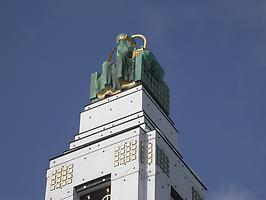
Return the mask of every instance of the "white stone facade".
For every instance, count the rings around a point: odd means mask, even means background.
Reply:
[[[166,200],[171,199],[196,200],[205,199],[205,187],[198,177],[185,163],[177,148],[178,142],[178,132],[173,123],[163,112],[144,88],[140,85],[133,88],[113,96],[86,106],[80,116],[80,128],[79,132],[71,143],[69,149],[59,156],[50,160],[49,168],[47,171],[47,180],[45,200],[82,200],[86,199],[95,200],[126,200]]]

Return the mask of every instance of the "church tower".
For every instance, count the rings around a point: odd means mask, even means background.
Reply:
[[[169,90],[167,84],[163,81],[164,71],[147,46],[147,42],[145,36],[138,34],[133,35],[121,34],[116,37],[116,46],[111,52],[107,60],[102,64],[102,74],[96,72],[91,75],[90,104],[86,105],[80,115],[79,133],[75,136],[69,147],[63,154],[51,159],[47,173],[47,178],[45,200],[201,200],[205,199],[206,188],[200,179],[185,162],[178,149],[178,132],[169,116]],[[135,41],[140,39],[144,41],[140,48]],[[115,57],[113,62],[111,57]]]

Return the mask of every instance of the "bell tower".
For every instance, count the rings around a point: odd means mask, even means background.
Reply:
[[[204,200],[206,188],[200,179],[185,162],[178,149],[178,132],[169,116],[169,89],[164,80],[164,71],[152,53],[147,48],[147,39],[141,34],[130,35],[122,33],[116,37],[116,46],[111,52],[107,60],[102,63],[102,73],[95,72],[91,76],[90,99],[91,103],[85,106],[80,115],[80,121],[79,132],[75,136],[68,149],[58,156],[50,159],[49,167],[47,171],[47,178],[45,200],[162,200],[166,199],[181,200]],[[139,39],[143,41],[143,45],[138,47],[137,43]],[[115,57],[113,61],[113,52],[117,52]]]

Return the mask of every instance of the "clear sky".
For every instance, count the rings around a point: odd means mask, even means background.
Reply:
[[[102,61],[106,59],[115,42],[116,35],[122,32],[129,33],[142,33],[148,37],[148,47],[155,55],[165,70],[165,78],[170,88],[171,95],[170,116],[180,131],[179,148],[185,160],[202,178],[208,188],[207,199],[218,200],[259,200],[266,199],[265,181],[266,175],[266,70],[266,0],[174,0],[170,1],[142,0],[127,1],[123,0],[102,1],[82,0],[0,0],[0,123],[1,139],[0,152],[1,164],[0,199],[11,200],[31,200],[44,199],[46,169],[48,168],[48,159],[58,155],[68,148],[68,144],[79,130],[79,113],[88,102],[90,74],[95,71],[100,71]]]

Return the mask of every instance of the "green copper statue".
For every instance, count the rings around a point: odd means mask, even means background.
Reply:
[[[119,91],[125,82],[126,81],[130,82],[135,80],[134,79],[134,68],[132,60],[132,54],[136,45],[135,41],[130,37],[126,34],[121,34],[117,36],[116,43],[116,51],[117,49],[116,58],[115,60],[112,64],[111,59],[113,51],[111,53],[108,60],[106,60],[103,64],[103,68],[107,69],[107,85],[111,87],[113,91]]]
[[[102,67],[102,74],[99,74],[96,72],[91,75],[91,81],[90,98],[92,102],[103,99],[107,97],[118,93],[122,91],[130,88],[140,84],[144,85],[144,86],[156,100],[157,102],[168,115],[169,109],[169,90],[167,86],[163,80],[164,75],[164,71],[151,52],[146,48],[147,44],[146,37],[140,34],[136,34],[129,36],[128,34],[122,33],[117,36],[116,41],[116,47],[112,49],[112,50],[107,60],[103,62]],[[143,40],[143,44],[141,48],[137,48],[135,38],[139,38]],[[116,51],[115,61],[112,61],[113,54]]]

